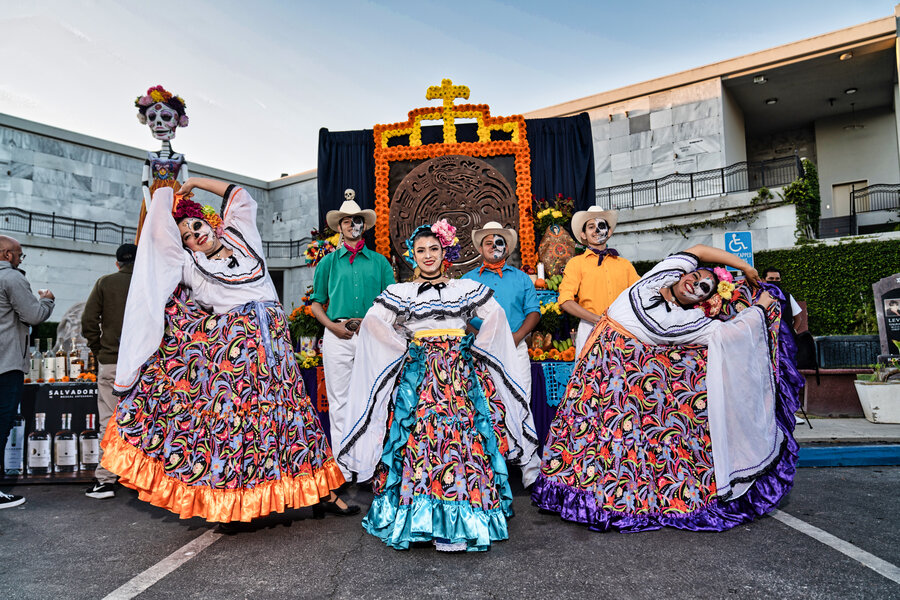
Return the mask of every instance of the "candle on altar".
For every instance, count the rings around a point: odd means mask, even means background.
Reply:
[[[544,265],[542,262],[538,262],[537,265],[537,278],[540,279],[544,279],[545,277],[545,272]]]

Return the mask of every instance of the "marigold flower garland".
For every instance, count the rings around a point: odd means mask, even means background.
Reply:
[[[491,117],[489,105],[453,104],[453,97],[469,98],[469,89],[465,86],[453,86],[449,79],[443,79],[441,86],[432,86],[427,90],[426,99],[443,99],[443,107],[424,107],[409,111],[407,122],[374,126],[375,153],[375,211],[377,216],[375,236],[376,251],[390,258],[390,240],[388,222],[390,200],[389,193],[390,162],[429,159],[453,154],[478,157],[513,155],[515,159],[516,193],[519,211],[519,247],[523,267],[534,267],[537,261],[531,210],[531,192],[530,151],[527,141],[525,119],[520,115],[505,117]],[[422,145],[421,121],[443,119],[443,143]],[[478,142],[457,142],[455,118],[477,119]],[[491,131],[500,131],[510,134],[510,140],[491,140]],[[389,146],[390,141],[401,136],[409,136],[407,145]]]

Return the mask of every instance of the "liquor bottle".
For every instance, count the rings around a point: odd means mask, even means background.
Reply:
[[[46,342],[47,349],[42,356],[42,372],[44,380],[47,381],[51,379],[55,379],[55,356],[52,350],[52,339],[47,337]]]
[[[81,432],[79,438],[80,442],[81,460],[80,466],[81,470],[93,470],[97,468],[99,464],[100,454],[99,435],[97,430],[95,421],[96,415],[92,413],[88,413],[85,418],[85,430]]]
[[[81,356],[80,349],[77,348],[77,338],[73,337],[71,343],[71,347],[67,357],[68,367],[68,372],[70,379],[75,380],[84,370],[84,365]]]
[[[39,348],[39,339],[37,345],[32,345],[30,353],[29,378],[32,382],[36,382],[42,378],[42,357]]]
[[[60,341],[59,347],[55,354],[54,367],[55,378],[58,381],[67,376],[67,355],[63,348],[64,344]]]
[[[78,442],[76,434],[70,430],[72,417],[71,413],[63,413],[61,428],[54,436],[54,450],[55,468],[56,472],[73,472],[77,470],[78,466]]]
[[[35,429],[28,435],[27,442],[27,469],[29,474],[47,474],[52,473],[51,458],[51,436],[48,432],[44,430],[46,413],[35,413]]]
[[[97,374],[97,365],[96,360],[92,351],[88,348],[87,359],[87,373]]]
[[[25,435],[25,422],[23,417],[20,412],[17,412],[5,448],[4,471],[7,476],[18,476],[23,474],[24,470],[24,466],[23,461],[24,457]]]

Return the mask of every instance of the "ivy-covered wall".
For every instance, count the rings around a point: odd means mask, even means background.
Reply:
[[[798,300],[807,302],[809,329],[814,335],[842,335],[874,333],[874,306],[871,284],[885,277],[900,272],[900,240],[856,241],[832,245],[820,243],[807,244],[789,249],[759,251],[754,254],[754,263],[760,274],[768,267],[778,268],[782,274],[782,287]],[[639,274],[646,273],[656,261],[634,261],[634,266]]]

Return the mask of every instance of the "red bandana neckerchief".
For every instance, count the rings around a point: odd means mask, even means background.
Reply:
[[[365,242],[362,238],[352,247],[345,242],[344,241],[344,246],[348,251],[351,255],[349,261],[351,265],[359,252],[364,248]]]
[[[506,260],[505,259],[499,262],[490,264],[484,262],[479,271],[479,275],[483,274],[485,270],[488,270],[494,272],[502,279],[502,271],[505,265]]]

